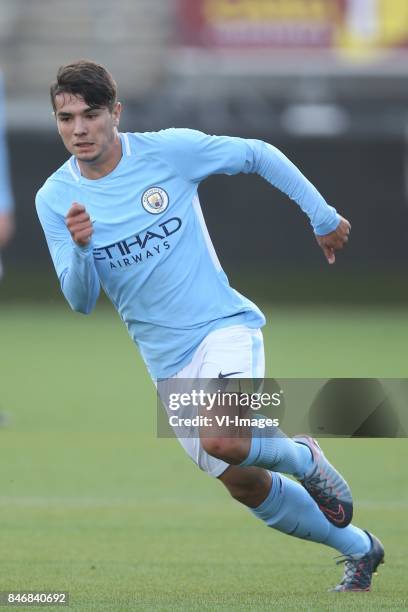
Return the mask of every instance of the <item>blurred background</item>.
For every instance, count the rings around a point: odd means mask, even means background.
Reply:
[[[134,610],[136,599],[140,609],[231,610],[266,609],[301,609],[306,599],[314,608],[341,610],[321,592],[338,581],[341,571],[331,563],[332,551],[267,532],[187,459],[176,441],[156,438],[154,386],[115,311],[101,300],[91,318],[72,313],[62,298],[33,203],[36,191],[67,156],[55,129],[47,90],[59,66],[79,58],[91,58],[113,71],[124,107],[122,131],[153,131],[171,126],[195,128],[211,133],[264,139],[282,149],[354,227],[350,243],[329,267],[315,241],[307,219],[291,201],[256,176],[213,176],[199,187],[203,210],[215,246],[232,285],[256,301],[268,316],[265,337],[268,376],[275,378],[408,378],[407,264],[408,178],[408,0],[69,0],[0,0],[0,65],[5,85],[5,133],[0,137],[0,245],[5,272],[0,284],[0,546],[4,551],[0,589],[53,588],[71,590],[73,608],[87,610]],[[324,440],[324,449],[350,482],[357,502],[355,523],[375,532],[385,543],[390,564],[370,596],[371,609],[404,609],[407,541],[400,527],[407,514],[407,440]],[[353,600],[353,609],[367,610],[367,601]],[[231,573],[239,558],[239,572]]]
[[[122,131],[155,130],[171,126],[196,128],[212,133],[263,139],[281,148],[316,185],[328,201],[353,222],[353,239],[333,270],[327,267],[304,218],[296,206],[257,177],[214,177],[201,186],[201,197],[208,225],[224,265],[234,284],[244,291],[276,301],[310,300],[406,302],[407,292],[405,278],[408,259],[406,244],[408,161],[408,4],[401,0],[118,0],[114,5],[109,1],[0,0],[0,66],[3,70],[6,90],[6,116],[12,183],[16,206],[17,233],[4,257],[9,272],[0,288],[2,301],[27,291],[27,297],[43,296],[51,268],[42,233],[34,211],[34,194],[53,170],[68,157],[56,133],[48,97],[48,87],[60,65],[81,57],[94,59],[110,68],[118,82],[120,98],[125,106]],[[20,277],[30,265],[29,283],[20,283]]]

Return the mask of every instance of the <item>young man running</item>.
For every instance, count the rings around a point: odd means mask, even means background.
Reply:
[[[347,242],[351,225],[330,206],[298,169],[277,148],[258,140],[212,136],[188,129],[172,129],[149,133],[118,133],[121,108],[112,76],[99,64],[82,60],[60,68],[56,81],[51,87],[51,99],[60,136],[72,157],[43,184],[36,197],[37,210],[63,292],[72,309],[89,315],[96,303],[101,285],[123,319],[154,380],[214,378],[228,376],[263,378],[264,362],[261,328],[266,319],[256,306],[229,286],[206,229],[197,194],[198,183],[212,174],[256,173],[292,198],[309,217],[318,243],[330,264],[335,262],[335,252]],[[266,430],[262,436],[250,435],[241,439],[224,437],[182,438],[180,442],[199,467],[223,482],[234,498],[248,506],[256,517],[286,534],[331,546],[344,554],[345,574],[336,591],[369,591],[372,575],[385,556],[382,545],[376,537],[350,524],[352,513],[351,491],[342,476],[330,465],[317,443],[309,437],[287,438]],[[282,475],[293,475],[299,482]]]

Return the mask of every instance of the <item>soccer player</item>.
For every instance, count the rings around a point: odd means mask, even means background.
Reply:
[[[37,209],[63,293],[73,310],[88,314],[95,308],[101,286],[118,311],[139,350],[154,381],[226,377],[261,378],[265,375],[261,328],[266,321],[258,307],[230,287],[206,229],[197,194],[198,183],[213,174],[256,173],[295,200],[310,219],[317,241],[331,265],[337,252],[347,242],[350,226],[281,152],[263,141],[208,135],[190,129],[172,129],[148,133],[122,133],[118,132],[121,110],[113,77],[100,65],[82,60],[60,68],[50,91],[58,132],[71,156],[45,183],[35,197]],[[328,545],[344,554],[345,574],[335,591],[369,591],[372,575],[384,558],[383,546],[375,536],[352,525],[352,497],[347,483],[327,460],[316,441],[304,435],[291,439],[265,430],[261,437],[252,433],[242,438],[216,436],[179,439],[187,452],[199,467],[222,482],[233,496],[269,526],[293,536]]]
[[[14,229],[13,201],[9,177],[7,149],[5,132],[4,109],[4,91],[1,71],[0,73],[0,280],[3,275],[3,268],[1,260],[1,251],[6,247],[13,235]]]

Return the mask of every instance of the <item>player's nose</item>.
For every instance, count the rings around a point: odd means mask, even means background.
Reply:
[[[77,117],[74,121],[74,135],[76,136],[85,134],[87,131],[86,123],[81,117]]]

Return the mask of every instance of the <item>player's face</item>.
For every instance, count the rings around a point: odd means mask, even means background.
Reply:
[[[79,161],[91,163],[102,163],[108,161],[113,154],[114,144],[120,117],[121,107],[119,101],[115,106],[112,112],[106,107],[93,108],[89,107],[82,97],[66,93],[57,94],[55,99],[57,127],[65,146],[71,154],[75,155]]]

